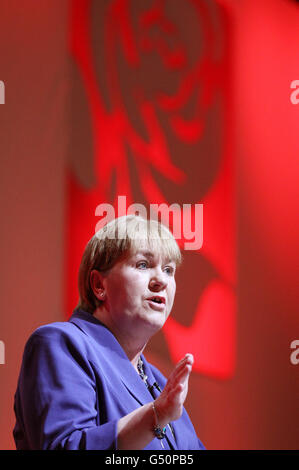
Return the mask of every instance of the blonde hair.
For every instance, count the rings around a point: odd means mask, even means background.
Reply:
[[[181,263],[182,259],[181,253],[178,245],[173,235],[166,226],[153,219],[147,220],[139,216],[133,215],[129,215],[114,219],[97,232],[86,245],[82,258],[79,270],[78,285],[80,298],[77,307],[92,313],[102,303],[95,297],[90,284],[90,275],[92,270],[98,270],[104,275],[119,261],[142,247],[146,243],[152,252],[161,254],[162,259],[173,261],[178,265]]]

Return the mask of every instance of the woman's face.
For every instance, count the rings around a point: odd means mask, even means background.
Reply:
[[[176,265],[174,261],[164,261],[159,254],[151,252],[149,248],[145,247],[136,252],[131,254],[126,258],[118,262],[114,266],[104,278],[103,283],[105,294],[105,305],[109,320],[110,325],[115,329],[126,334],[133,334],[142,331],[149,335],[153,334],[163,326],[172,308],[176,289],[175,274]]]

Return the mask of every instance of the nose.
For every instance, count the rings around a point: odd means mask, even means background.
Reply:
[[[151,277],[149,284],[150,289],[153,291],[158,292],[163,290],[166,289],[168,283],[167,282],[167,278],[166,278],[164,273],[160,270],[156,270]]]

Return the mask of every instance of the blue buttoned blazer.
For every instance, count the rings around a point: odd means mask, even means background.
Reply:
[[[154,399],[147,388],[136,372],[124,351],[112,333],[88,312],[76,310],[68,322],[58,322],[40,327],[31,336],[26,345],[16,393],[14,406],[16,417],[16,423],[13,433],[17,449],[73,449],[100,450],[117,449],[117,421],[123,416]],[[167,429],[167,439],[163,440],[166,449],[196,450],[205,448],[197,436],[187,413],[184,408],[181,418],[172,423],[175,436]],[[148,363],[142,354],[145,371],[150,385],[156,381],[163,390],[167,379],[155,367]],[[155,437],[144,449],[149,450],[161,450],[161,443]]]

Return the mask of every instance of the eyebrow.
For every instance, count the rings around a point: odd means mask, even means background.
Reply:
[[[139,254],[150,258],[154,258],[155,255],[152,252],[148,251],[138,251],[136,252],[137,256]]]
[[[138,251],[137,250],[136,255],[142,255],[148,258],[152,258],[151,259],[155,258],[155,254],[149,251],[144,251],[140,250],[142,251]],[[165,259],[164,263],[172,263],[172,261],[175,265],[175,261],[170,259]]]

